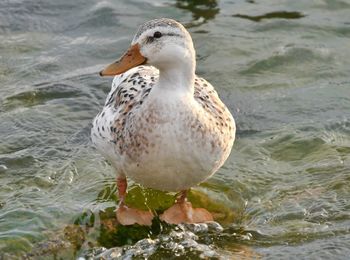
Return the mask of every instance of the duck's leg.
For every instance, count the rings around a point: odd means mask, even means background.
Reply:
[[[193,208],[191,203],[187,201],[187,190],[183,190],[179,195],[177,199],[175,204],[164,212],[160,217],[161,220],[171,224],[190,223],[201,223],[209,221],[213,221],[213,218],[210,212],[203,208]]]
[[[126,195],[127,185],[127,181],[125,176],[121,177],[120,175],[117,179],[118,195],[120,200],[118,208],[116,213],[118,222],[122,225],[132,225],[134,224],[145,225],[149,226],[152,225],[152,220],[154,216],[153,215],[151,211],[144,211],[132,208],[127,207],[124,202]]]

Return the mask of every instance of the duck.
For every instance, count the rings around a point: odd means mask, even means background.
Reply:
[[[104,106],[92,122],[91,139],[95,147],[110,164],[116,173],[116,181],[119,203],[116,212],[116,218],[121,225],[151,225],[155,215],[151,210],[145,211],[130,207],[125,204],[128,178],[145,187],[170,192],[177,192],[175,203],[158,217],[169,224],[190,223],[201,223],[214,220],[212,214],[204,208],[194,208],[187,198],[188,190],[210,178],[224,163],[230,154],[235,138],[236,127],[233,116],[219,97],[213,86],[206,80],[196,75],[196,54],[191,35],[181,23],[169,18],[161,18],[148,21],[139,27],[127,51],[117,60],[100,71],[100,76],[114,76],[110,92],[107,96]]]

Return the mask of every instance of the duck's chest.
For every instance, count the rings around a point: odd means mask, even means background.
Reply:
[[[222,150],[217,140],[218,136],[199,108],[189,102],[182,103],[153,103],[144,111],[130,121],[129,132],[126,136],[127,149],[125,149],[123,164],[122,168],[128,176],[148,187],[166,190],[177,190],[192,186],[202,181],[211,175],[221,164]]]
[[[194,159],[201,160],[206,160],[215,152],[211,144],[214,140],[214,136],[207,121],[201,115],[196,105],[189,102],[154,102],[149,104],[148,107],[133,117],[126,125],[125,143],[127,144],[126,154],[131,160],[143,162],[146,160],[166,160],[170,157],[173,161],[175,157],[179,161],[190,160]]]

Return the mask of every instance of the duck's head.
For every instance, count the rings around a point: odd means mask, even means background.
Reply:
[[[182,67],[186,69],[188,65],[192,67],[195,62],[195,53],[191,36],[184,26],[174,20],[163,18],[149,21],[143,24],[139,29],[126,53],[117,61],[111,64],[99,73],[102,76],[111,76],[120,74],[132,68],[142,64],[147,64],[152,65],[161,70],[165,70],[174,67]]]

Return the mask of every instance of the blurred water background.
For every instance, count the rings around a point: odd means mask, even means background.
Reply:
[[[62,255],[65,259],[103,254],[123,258],[135,256],[157,259],[171,256],[179,259],[200,257],[231,259],[257,258],[276,259],[292,257],[314,259],[348,259],[350,252],[350,0],[313,0],[309,1],[267,0],[176,0],[130,0],[101,1],[93,0],[2,0],[0,7],[0,259],[15,259],[20,256],[49,258]],[[163,227],[146,231],[135,240],[134,234],[144,232],[137,229],[125,229],[123,241],[103,236],[98,220],[101,213],[114,206],[113,196],[115,176],[111,168],[91,146],[89,138],[92,119],[102,106],[111,84],[111,78],[100,78],[97,72],[124,52],[140,24],[150,19],[159,17],[173,18],[183,23],[192,35],[197,53],[197,73],[211,82],[236,118],[237,128],[237,139],[230,158],[214,177],[194,190],[209,200],[227,207],[217,211],[225,215],[216,219],[221,226],[197,226]],[[135,196],[140,193],[160,203],[171,195],[164,194],[152,197],[151,191],[144,191],[134,184]],[[72,224],[85,222],[96,229],[87,236],[85,229],[75,229]]]

